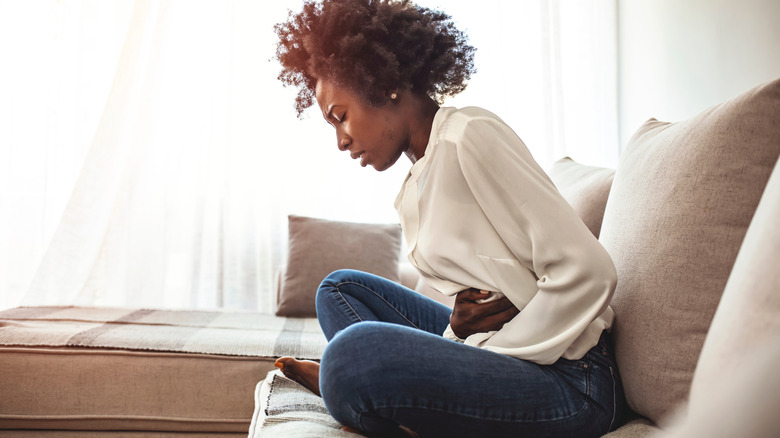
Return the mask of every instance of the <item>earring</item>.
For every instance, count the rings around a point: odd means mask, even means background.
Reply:
[[[391,93],[390,97],[392,101],[393,100],[397,99],[397,93]]]

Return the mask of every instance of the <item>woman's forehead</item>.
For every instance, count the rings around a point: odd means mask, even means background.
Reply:
[[[339,105],[353,104],[359,101],[358,100],[357,96],[350,90],[333,82],[326,79],[319,79],[316,84],[315,89],[315,97],[324,114],[327,114],[328,107],[332,105]]]
[[[348,93],[347,89],[337,84],[333,81],[324,78],[317,80],[315,88],[315,97],[320,98],[320,96],[325,97],[331,98],[336,97],[341,97],[342,94]]]
[[[333,97],[334,92],[333,85],[327,81],[322,80],[318,80],[315,87],[315,97],[318,104],[323,114],[323,116],[327,116],[329,111],[328,107],[333,105],[334,95]]]

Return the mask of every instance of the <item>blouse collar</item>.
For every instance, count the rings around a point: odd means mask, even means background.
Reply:
[[[434,117],[428,143],[425,150],[424,156],[416,161],[412,166],[407,177],[407,180],[416,180],[425,168],[429,156],[433,155],[436,144],[437,145],[441,130],[443,126],[449,117],[457,109],[453,107],[441,107],[436,113]]]

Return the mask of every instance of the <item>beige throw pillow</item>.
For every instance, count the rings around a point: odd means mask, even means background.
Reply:
[[[289,254],[285,272],[281,280],[276,315],[296,317],[316,317],[315,302],[316,291],[323,279],[332,272],[339,269],[355,269],[371,273],[396,282],[400,281],[399,264],[401,245],[401,229],[399,224],[367,224],[335,221],[291,215],[288,219],[289,231]]]
[[[630,408],[657,422],[687,398],[701,348],[746,231],[780,151],[780,84],[779,80],[758,87],[738,97],[711,108],[688,120],[676,123],[666,123],[652,119],[645,123],[628,143],[618,166],[605,212],[600,239],[612,257],[618,271],[618,283],[612,303],[616,318],[613,329],[617,360]]]
[[[573,160],[569,157],[564,157],[553,164],[548,174],[562,195],[569,203],[595,237],[598,238],[602,224],[604,212],[614,176],[616,170],[607,168],[583,165]]]

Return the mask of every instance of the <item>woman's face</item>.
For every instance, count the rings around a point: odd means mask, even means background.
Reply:
[[[336,129],[337,145],[340,150],[348,151],[353,159],[360,159],[361,166],[371,165],[378,171],[382,171],[392,166],[403,153],[409,149],[410,139],[410,130],[403,113],[402,106],[393,101],[378,107],[367,104],[349,90],[338,86],[329,81],[320,79],[316,85],[315,94],[317,102],[326,121]]]

